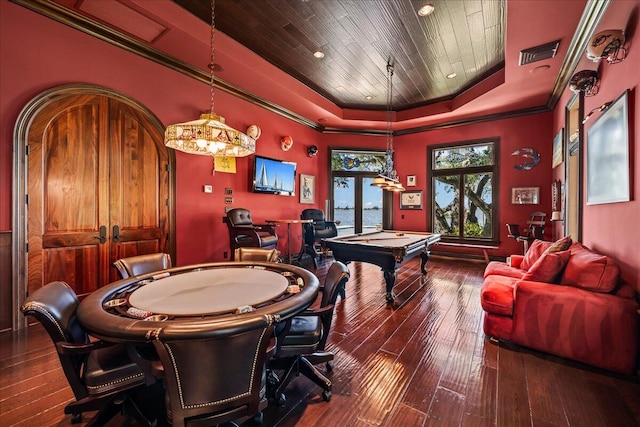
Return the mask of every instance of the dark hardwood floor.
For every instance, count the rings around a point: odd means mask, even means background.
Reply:
[[[286,389],[287,401],[283,407],[271,405],[264,413],[264,426],[457,426],[640,426],[640,386],[635,378],[624,377],[504,343],[495,343],[484,337],[479,295],[484,265],[473,263],[434,258],[429,263],[429,275],[422,278],[416,258],[399,270],[396,288],[397,302],[393,307],[384,303],[384,280],[378,267],[362,263],[349,264],[352,275],[347,285],[347,299],[338,301],[329,343],[336,356],[332,379],[334,393],[330,402],[323,402],[319,389],[300,376]],[[63,415],[63,406],[72,397],[51,342],[40,326],[34,326],[25,331],[0,335],[0,426],[69,426],[71,417]],[[322,282],[328,265],[325,261],[316,273]],[[124,425],[125,419],[114,420],[113,425]]]

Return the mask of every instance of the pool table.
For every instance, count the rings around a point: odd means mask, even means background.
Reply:
[[[423,275],[427,273],[425,266],[428,260],[430,246],[440,241],[440,234],[425,232],[384,230],[336,237],[322,240],[324,247],[332,252],[335,259],[342,262],[358,261],[365,262],[380,266],[383,272],[386,284],[386,302],[394,302],[393,286],[395,285],[397,269],[408,260],[419,254],[421,258],[421,271]]]

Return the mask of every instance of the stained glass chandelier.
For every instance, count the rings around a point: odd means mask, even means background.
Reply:
[[[225,124],[225,118],[214,113],[214,88],[215,84],[214,71],[215,9],[215,0],[211,1],[210,58],[210,111],[202,114],[198,120],[169,125],[165,131],[165,146],[191,154],[214,156],[243,157],[254,153],[256,143],[254,139],[239,131]]]
[[[383,190],[399,192],[406,190],[399,181],[394,165],[393,154],[393,133],[392,124],[393,116],[392,103],[393,87],[392,82],[394,71],[394,66],[387,62],[387,87],[386,134],[386,149],[385,164],[380,172],[374,179],[371,185],[381,187]]]

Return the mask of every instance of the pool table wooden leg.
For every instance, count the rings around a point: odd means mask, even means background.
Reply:
[[[420,264],[421,272],[423,275],[427,275],[427,271],[425,267],[427,262],[429,259],[429,250],[425,248],[420,254],[421,260],[421,266]]]
[[[387,270],[383,270],[383,273],[386,284],[386,295],[385,295],[387,303],[393,302],[395,298],[393,291],[393,287],[395,283],[396,279],[396,273],[395,269],[391,271]]]

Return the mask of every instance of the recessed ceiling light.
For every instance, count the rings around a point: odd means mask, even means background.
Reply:
[[[417,14],[420,16],[427,16],[434,12],[435,8],[435,6],[431,4],[425,4],[418,9]]]
[[[372,95],[369,95],[365,96],[365,99],[368,100],[372,100],[373,98],[373,96]]]
[[[454,73],[451,73],[447,75],[446,76],[447,79],[452,79],[456,77],[457,77],[457,73],[453,72]]]
[[[324,58],[325,54],[324,53],[320,51],[318,51],[314,52],[313,56],[319,59]]]

